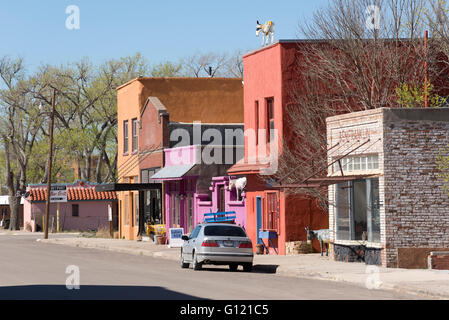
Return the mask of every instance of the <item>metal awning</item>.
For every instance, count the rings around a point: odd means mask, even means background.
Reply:
[[[154,175],[149,178],[155,180],[174,179],[179,179],[181,178],[192,170],[196,165],[194,164],[189,164],[187,165],[182,165],[168,166],[161,169],[155,174]]]
[[[112,183],[108,184],[103,184],[95,186],[95,192],[112,191],[129,191],[140,190],[161,189],[163,184],[159,183]]]
[[[316,188],[323,187],[344,182],[377,177],[380,175],[376,174],[372,174],[370,175],[357,175],[335,176],[331,176],[316,178],[309,178],[307,181],[300,184],[279,184],[273,185],[273,188]]]

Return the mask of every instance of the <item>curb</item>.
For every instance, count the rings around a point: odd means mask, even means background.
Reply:
[[[358,281],[349,281],[337,276],[325,275],[319,272],[299,272],[286,267],[270,265],[255,264],[253,267],[253,271],[274,274],[279,276],[283,276],[326,281],[332,281],[355,285],[362,287],[366,287]],[[179,258],[172,253],[164,251],[150,251],[138,249],[124,248],[118,248],[105,245],[97,244],[90,245],[85,243],[64,243],[55,239],[50,239],[44,240],[40,238],[35,241],[45,243],[63,245],[74,247],[93,249],[114,252],[137,255],[152,257],[168,260],[177,261]],[[449,300],[449,294],[440,293],[425,289],[420,289],[412,288],[406,285],[394,285],[382,282],[380,288],[371,290],[385,290],[394,291],[398,293],[414,295],[428,298]]]

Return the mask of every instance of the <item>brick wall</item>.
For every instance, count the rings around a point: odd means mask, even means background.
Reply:
[[[438,175],[436,160],[441,149],[449,144],[449,109],[442,110],[402,109],[384,109],[384,175],[385,195],[384,199],[385,219],[386,265],[390,267],[397,267],[397,248],[449,248],[449,216],[448,212],[449,204],[449,198],[443,189],[443,184]]]
[[[361,148],[350,155],[378,153],[379,159],[379,184],[381,241],[377,244],[363,243],[367,248],[378,248],[383,266],[398,267],[398,249],[449,248],[449,198],[443,189],[443,183],[439,177],[436,161],[441,149],[449,144],[449,108],[438,109],[381,109],[365,111],[327,118],[328,148],[343,143],[347,147],[364,141],[368,138],[371,140],[367,148]],[[332,242],[345,246],[359,246],[360,242],[337,240],[335,236],[335,207],[331,204],[335,203],[335,184],[329,187],[329,216]],[[330,164],[337,155],[343,155],[344,151],[335,151],[338,147],[329,152],[328,160]],[[329,174],[339,175],[331,169]],[[370,145],[380,138],[380,142]],[[366,174],[370,172],[361,172],[357,174]],[[335,253],[331,251],[335,259]]]

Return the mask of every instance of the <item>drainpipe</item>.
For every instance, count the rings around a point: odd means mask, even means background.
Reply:
[[[424,66],[424,100],[425,108],[429,107],[428,106],[428,88],[427,63],[427,47],[428,37],[428,33],[427,29],[424,33],[424,53],[425,57]]]

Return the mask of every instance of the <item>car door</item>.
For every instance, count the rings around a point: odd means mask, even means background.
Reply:
[[[195,242],[201,228],[201,227],[199,224],[192,232],[189,239],[186,243],[184,247],[184,251],[183,253],[184,259],[189,260],[190,260],[192,256],[192,252],[195,245]]]

